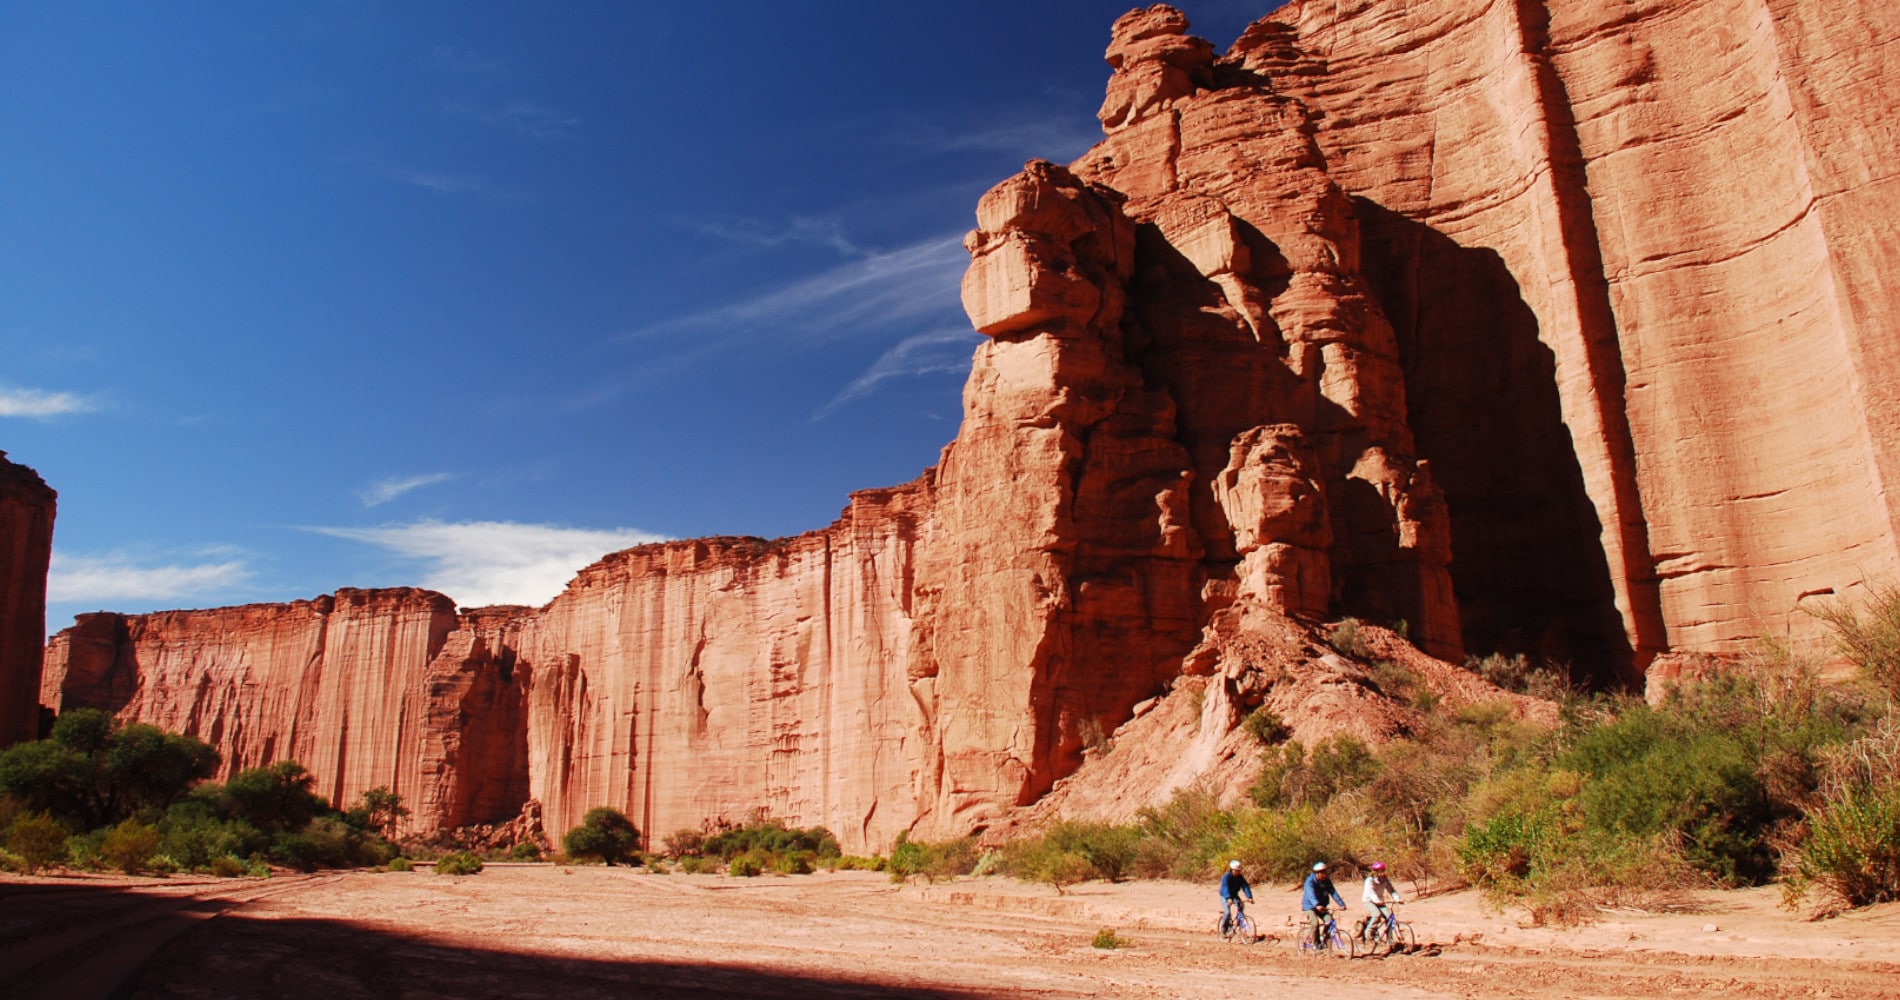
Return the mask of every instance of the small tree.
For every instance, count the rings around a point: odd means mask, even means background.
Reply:
[[[70,832],[63,824],[45,814],[29,812],[21,815],[14,820],[8,833],[6,847],[19,857],[29,873],[36,872],[52,864],[63,861],[66,857],[66,842]]]
[[[640,845],[640,832],[623,812],[610,807],[596,807],[585,814],[582,824],[568,831],[563,840],[563,847],[571,858],[595,858],[609,865],[632,860]]]
[[[410,815],[410,810],[402,804],[402,797],[382,785],[364,792],[359,803],[344,813],[345,822],[359,829],[378,834],[386,838],[392,836],[395,826],[404,818]]]

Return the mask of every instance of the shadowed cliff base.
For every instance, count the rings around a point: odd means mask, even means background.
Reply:
[[[311,998],[423,996],[609,998],[741,997],[894,998],[954,1000],[995,994],[988,991],[912,985],[898,968],[886,976],[825,976],[747,964],[744,940],[707,942],[708,960],[610,958],[508,947],[509,935],[499,932],[490,947],[428,937],[424,925],[409,933],[347,919],[277,918],[238,911],[244,906],[270,907],[259,900],[335,882],[338,876],[285,878],[181,887],[181,895],[155,896],[145,887],[107,883],[0,885],[8,916],[0,945],[0,968],[10,997],[70,1000],[89,997],[238,997]],[[775,929],[757,913],[731,915],[748,938],[772,935]]]
[[[1640,682],[1617,610],[1597,514],[1587,494],[1574,443],[1562,420],[1553,353],[1539,338],[1539,322],[1501,258],[1493,249],[1462,247],[1445,234],[1363,198],[1353,199],[1364,237],[1363,269],[1395,329],[1405,373],[1409,418],[1421,457],[1428,460],[1450,510],[1454,555],[1451,572],[1469,654],[1526,654],[1572,665],[1577,680],[1601,688]]]

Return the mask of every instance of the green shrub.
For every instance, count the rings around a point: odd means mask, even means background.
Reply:
[[[701,831],[692,829],[681,829],[665,837],[663,841],[663,853],[670,858],[677,859],[690,855],[700,855],[704,853],[705,835]]]
[[[680,870],[687,874],[699,874],[713,870],[717,865],[713,862],[698,855],[687,855],[679,859]]]
[[[757,877],[762,873],[763,867],[759,856],[752,853],[746,853],[731,858],[727,863],[727,874],[732,877]]]
[[[33,874],[26,861],[19,856],[8,850],[0,847],[0,871],[22,874]]]
[[[1424,683],[1417,673],[1404,665],[1390,660],[1376,660],[1366,667],[1367,676],[1380,691],[1389,698],[1409,703],[1416,703],[1421,692],[1430,692],[1430,688]]]
[[[98,853],[101,860],[127,874],[135,874],[148,868],[159,846],[160,838],[156,827],[129,819],[107,830],[100,844]]]
[[[392,872],[408,872],[413,871],[414,864],[408,857],[398,856],[390,859],[387,864],[387,869]]]
[[[30,874],[64,861],[67,855],[67,843],[70,833],[66,826],[45,813],[28,812],[16,816],[7,832],[5,843],[7,850],[17,858],[24,872]]]
[[[1194,880],[1211,877],[1224,866],[1235,824],[1235,813],[1221,808],[1218,795],[1208,787],[1196,784],[1177,790],[1166,804],[1158,808],[1144,808],[1137,813],[1138,837],[1131,875],[1143,878],[1167,877]]]
[[[563,838],[563,846],[566,853],[573,859],[596,859],[610,866],[620,862],[635,863],[640,840],[640,832],[622,811],[609,807],[597,807],[585,813],[581,825],[571,829]]]
[[[899,833],[886,867],[893,882],[904,882],[909,876],[918,875],[930,880],[966,875],[973,871],[979,858],[975,838],[966,838],[953,841],[930,843],[909,840],[907,833]]]
[[[234,878],[246,873],[247,867],[245,863],[234,857],[228,856],[220,856],[210,860],[208,867],[211,874],[219,878]]]
[[[814,856],[807,852],[797,852],[773,856],[769,863],[771,871],[785,875],[802,875],[811,873]]]
[[[1262,746],[1271,746],[1284,742],[1290,736],[1290,731],[1282,719],[1270,709],[1263,705],[1256,709],[1246,717],[1241,727]]]
[[[524,841],[514,845],[508,855],[510,860],[520,862],[538,862],[542,860],[542,851],[539,844],[529,841]]]
[[[465,851],[456,851],[444,855],[436,861],[434,868],[435,874],[458,876],[477,874],[483,870],[483,862],[472,853]]]
[[[725,829],[704,838],[701,847],[706,855],[729,859],[743,853],[758,852],[768,857],[803,852],[815,857],[836,857],[842,853],[835,836],[825,827],[793,828],[768,818],[758,818],[744,825]]]
[[[194,738],[165,732],[145,723],[120,724],[108,713],[91,709],[74,709],[62,714],[54,725],[51,738],[19,744],[0,751],[0,792],[30,809],[51,814],[75,829],[94,829],[120,822],[142,811],[160,811],[185,794],[193,784],[215,772],[219,759],[215,749]]]
[[[1839,602],[1822,606],[1815,612],[1828,626],[1839,651],[1857,664],[1864,676],[1887,693],[1890,698],[1900,699],[1900,585],[1873,586],[1873,597],[1866,608],[1864,616],[1851,605]]]
[[[328,810],[326,802],[312,792],[315,778],[299,763],[286,760],[263,767],[247,769],[233,776],[222,789],[227,812],[231,817],[246,822],[265,834],[289,834],[303,829],[314,819]]]
[[[1785,890],[1790,902],[1797,901],[1813,886],[1818,886],[1838,902],[1850,908],[1900,900],[1900,785],[1878,789],[1858,789],[1808,815],[1809,835],[1794,858],[1795,877],[1788,882]]]
[[[1112,928],[1102,928],[1096,934],[1090,943],[1093,948],[1105,950],[1113,950],[1132,945],[1131,941],[1119,937]]]
[[[1362,660],[1370,657],[1373,653],[1367,638],[1361,628],[1361,622],[1355,618],[1347,617],[1334,626],[1329,641],[1334,650],[1344,656]]]

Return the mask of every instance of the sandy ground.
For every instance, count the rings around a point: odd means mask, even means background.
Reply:
[[[1422,945],[1416,954],[1353,960],[1301,957],[1290,944],[1295,893],[1267,889],[1254,909],[1269,937],[1256,945],[1225,944],[1212,933],[1214,889],[1173,883],[1088,884],[1057,897],[1052,890],[994,878],[900,887],[871,872],[743,879],[543,865],[493,865],[476,877],[360,872],[252,880],[0,877],[0,994],[12,997],[404,997],[1055,997],[1595,997],[1684,996],[1893,998],[1900,995],[1900,904],[1815,922],[1779,909],[1775,889],[1703,894],[1685,900],[1695,913],[1615,913],[1586,928],[1564,931],[1521,927],[1511,914],[1491,914],[1468,892],[1429,899],[1405,907]],[[1089,947],[1103,926],[1133,943],[1113,952]]]

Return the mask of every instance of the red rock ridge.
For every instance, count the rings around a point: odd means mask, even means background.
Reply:
[[[38,694],[45,632],[45,606],[57,496],[32,469],[8,461],[5,452],[0,452],[0,748],[39,736]]]

